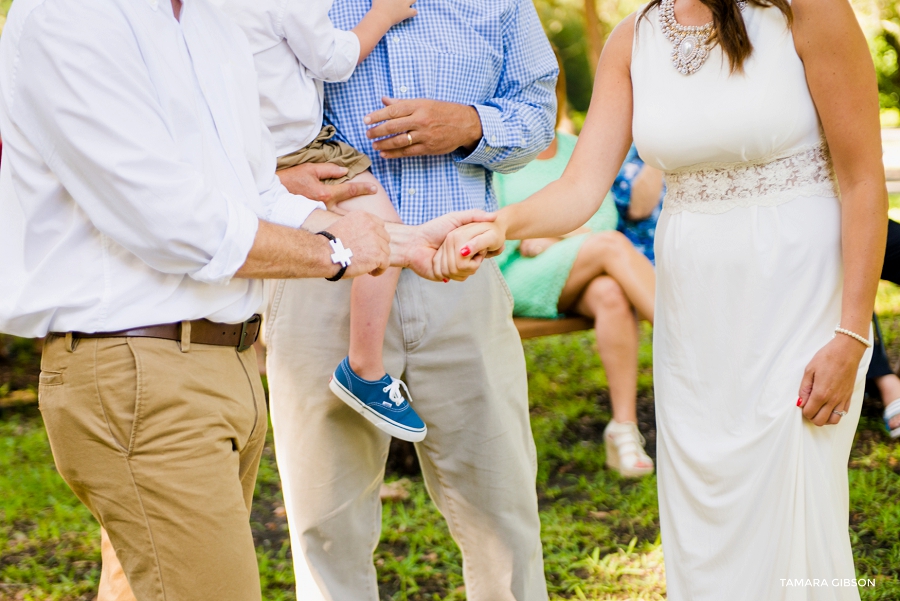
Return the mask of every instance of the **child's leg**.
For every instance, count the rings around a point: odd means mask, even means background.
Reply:
[[[351,368],[361,378],[372,381],[381,379],[386,373],[383,363],[383,344],[385,333],[400,272],[400,268],[390,268],[382,275],[375,277],[366,275],[358,277],[353,281],[351,296],[350,338],[349,360]],[[379,189],[374,195],[362,196],[340,203],[339,208],[350,211],[363,210],[390,222],[401,222],[385,190],[371,173],[367,171],[350,180],[356,182],[375,183]]]

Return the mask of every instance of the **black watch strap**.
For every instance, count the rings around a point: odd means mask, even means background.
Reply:
[[[347,269],[347,265],[340,265],[340,269],[336,275],[325,280],[333,282],[340,280],[345,274]],[[330,233],[326,231],[321,231],[316,233],[326,238],[331,242],[336,242],[337,238]]]

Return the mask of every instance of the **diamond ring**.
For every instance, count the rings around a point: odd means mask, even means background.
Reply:
[[[833,411],[832,413],[841,417],[843,417],[847,415],[847,411]]]

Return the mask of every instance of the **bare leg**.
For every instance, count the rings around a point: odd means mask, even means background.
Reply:
[[[889,374],[876,379],[875,382],[881,395],[885,408],[894,401],[900,399],[900,377],[893,374]],[[890,429],[895,429],[900,428],[900,414],[890,420]]]
[[[351,297],[350,338],[349,358],[351,367],[355,373],[364,379],[372,381],[381,379],[386,373],[383,361],[383,341],[400,272],[400,268],[391,268],[379,277],[362,276],[355,279],[352,285]],[[362,210],[378,216],[388,222],[401,222],[385,190],[371,173],[368,171],[354,178],[353,182],[372,183],[378,184],[378,192],[373,195],[355,198],[338,204],[339,208],[349,211]]]
[[[638,251],[624,235],[618,232],[611,231],[593,234],[584,242],[574,264],[565,288],[560,296],[559,305],[561,310],[572,308],[593,280],[602,275],[609,275],[620,285],[630,303],[636,308],[640,315],[652,322],[653,317],[655,290],[655,273],[652,264]]]
[[[101,552],[102,566],[97,601],[136,601],[121,565],[105,529],[101,528]]]
[[[598,351],[606,372],[609,385],[614,420],[618,422],[637,422],[636,410],[637,378],[637,358],[639,342],[637,324],[632,307],[620,285],[609,276],[601,276],[591,281],[574,307],[578,313],[594,319]]]

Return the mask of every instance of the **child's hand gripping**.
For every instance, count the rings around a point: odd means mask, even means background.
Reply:
[[[392,26],[417,15],[417,10],[411,7],[417,0],[373,0],[370,13],[376,14],[389,21]]]
[[[478,222],[460,227],[448,234],[443,244],[434,257],[434,273],[441,278],[462,281],[475,273],[482,263],[484,259],[496,256],[502,252],[505,244],[505,235],[500,225],[494,222]]]

